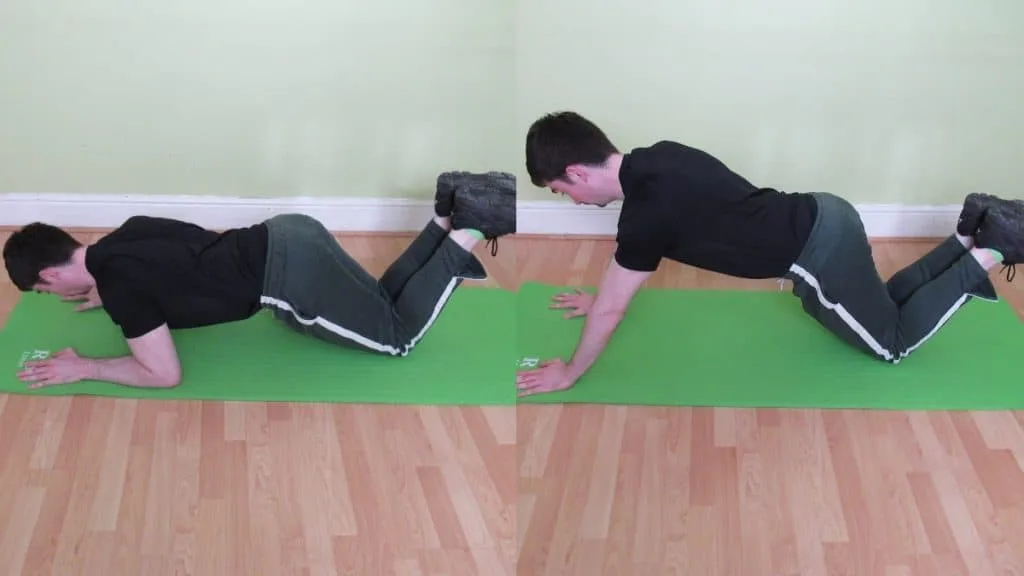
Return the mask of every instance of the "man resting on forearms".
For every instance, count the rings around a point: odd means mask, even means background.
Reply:
[[[463,279],[486,279],[486,271],[471,251],[480,239],[491,241],[515,231],[515,178],[510,174],[447,172],[438,177],[434,217],[378,281],[345,252],[330,232],[318,220],[299,214],[278,215],[251,226],[218,233],[180,220],[135,216],[92,245],[82,245],[60,228],[40,223],[31,224],[10,236],[2,252],[10,279],[19,289],[87,300],[79,309],[102,307],[122,332],[131,354],[114,358],[85,358],[68,348],[42,361],[26,362],[18,376],[32,388],[88,380],[151,388],[178,386],[183,375],[171,331],[243,320],[264,308],[292,329],[338,345],[393,357],[405,356],[423,338]]]

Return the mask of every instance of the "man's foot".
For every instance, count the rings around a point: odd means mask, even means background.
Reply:
[[[437,179],[434,206],[435,213],[438,217],[445,218],[451,217],[454,206],[454,198],[456,189],[469,173],[458,171],[449,171],[440,174]]]
[[[965,198],[957,225],[957,233],[963,236],[974,236],[977,231],[986,210],[996,205],[1009,204],[1017,205],[1018,209],[1024,210],[1024,200],[1004,200],[994,195],[983,193],[971,193]]]
[[[464,174],[459,177],[455,193],[452,223],[454,230],[465,229],[478,231],[492,245],[492,255],[497,255],[497,237],[515,233],[516,227],[516,177],[509,173],[492,171],[479,174]]]
[[[989,201],[981,217],[974,235],[976,247],[993,251],[997,253],[1005,267],[1010,269],[1007,275],[1008,280],[1012,280],[1015,273],[1015,264],[1024,262],[1024,202],[1000,200]]]

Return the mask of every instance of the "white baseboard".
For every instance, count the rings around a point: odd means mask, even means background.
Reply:
[[[191,196],[55,194],[0,194],[0,226],[20,226],[37,220],[64,227],[113,228],[132,215],[160,216],[186,220],[205,227],[220,229],[249,225],[276,214],[290,212],[301,212],[317,218],[333,231],[389,231],[402,232],[419,230],[433,214],[432,201],[406,199],[293,197],[264,199],[254,198]],[[517,207],[517,232],[526,234],[579,235],[615,235],[618,213],[618,206],[603,208],[579,206],[563,201],[523,201]],[[960,210],[960,205],[936,205],[860,204],[858,208],[870,237],[942,237],[952,232]]]
[[[157,216],[185,220],[207,228],[222,229],[250,225],[277,214],[295,212],[307,214],[320,220],[328,228],[335,231],[401,231],[418,230],[433,213],[432,203],[418,200],[382,198],[327,198],[311,197],[252,198],[209,196],[76,194],[0,194],[0,226],[18,226],[37,221],[65,227],[98,228],[114,228],[130,217],[137,215]]]
[[[948,236],[953,231],[961,209],[961,205],[910,205],[888,204],[859,204],[855,206],[862,217],[868,237],[876,238],[932,238]],[[618,207],[599,208],[587,206],[566,205],[562,202],[522,202],[517,209],[518,232],[525,233],[571,235],[615,235],[619,213]]]

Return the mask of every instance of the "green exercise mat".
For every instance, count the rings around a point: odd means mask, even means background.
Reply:
[[[586,375],[567,391],[519,398],[520,403],[558,402],[680,406],[923,409],[1024,409],[1024,387],[1016,361],[1024,347],[1024,331],[1017,315],[1007,303],[973,300],[960,310],[931,339],[896,366],[880,362],[848,346],[803,312],[800,301],[787,291],[640,290],[604,352]],[[551,296],[567,288],[532,283],[521,286],[517,301],[518,364],[521,369],[534,361],[558,356],[568,360],[578,342],[584,318],[562,319],[563,310],[549,310]]]
[[[58,395],[81,394],[139,398],[416,404],[514,405],[514,293],[490,288],[463,287],[457,290],[432,328],[406,358],[387,357],[334,346],[290,330],[263,311],[245,321],[173,332],[183,369],[183,381],[177,388],[160,390],[144,389],[97,382],[82,382],[28,391],[16,375],[22,359],[37,352],[50,353],[71,346],[82,356],[115,356],[130,353],[119,331],[102,310],[75,312],[72,305],[49,295],[23,294],[0,334],[0,392]]]

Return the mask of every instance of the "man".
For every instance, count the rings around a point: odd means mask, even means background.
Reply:
[[[849,202],[827,193],[785,193],[755,186],[706,152],[667,140],[621,154],[597,125],[575,113],[563,112],[543,116],[529,128],[526,140],[526,164],[533,184],[570,197],[576,203],[602,206],[621,199],[616,250],[595,296],[579,292],[556,295],[554,305],[587,316],[580,342],[569,363],[556,359],[517,374],[517,387],[521,395],[568,389],[576,383],[603,351],[637,291],[663,258],[742,278],[785,278],[793,281],[793,294],[801,299],[804,311],[845,342],[882,361],[898,363],[931,336],[972,296],[997,299],[988,271],[1001,262],[1011,267],[1022,259],[1024,248],[1024,203],[980,194],[968,195],[956,230],[931,252],[885,282],[879,277],[859,214]]]
[[[338,345],[396,357],[405,356],[423,338],[463,279],[486,279],[486,272],[471,251],[480,239],[491,241],[515,231],[515,180],[511,174],[450,172],[439,175],[434,203],[435,216],[378,281],[345,252],[328,230],[318,220],[299,214],[278,215],[251,226],[218,233],[178,220],[135,216],[92,245],[82,245],[60,228],[34,222],[10,236],[2,252],[11,281],[22,291],[32,290],[86,301],[79,309],[102,306],[122,332],[132,353],[119,358],[85,358],[68,348],[43,361],[27,363],[18,376],[33,388],[85,380],[96,380],[138,387],[172,387],[180,383],[182,371],[170,330],[244,320],[264,308],[292,329]]]

